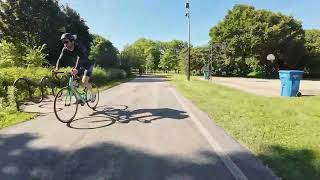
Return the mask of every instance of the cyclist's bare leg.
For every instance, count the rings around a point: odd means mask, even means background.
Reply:
[[[90,91],[90,95],[88,96],[90,100],[90,101],[94,102],[95,100],[95,94],[91,94],[92,86],[90,82],[89,81],[90,77],[87,76],[84,78],[81,79],[85,81],[84,82],[82,81],[81,80],[82,87],[85,87],[88,91],[89,93]]]
[[[92,88],[92,86],[90,82],[89,83],[90,77],[86,76],[84,79],[84,83],[82,80],[81,82],[81,86],[87,88],[89,90],[93,89]],[[83,79],[82,76],[81,79]]]

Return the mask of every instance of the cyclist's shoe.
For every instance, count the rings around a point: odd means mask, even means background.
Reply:
[[[93,103],[96,99],[96,94],[89,94],[91,95],[87,95],[86,103],[87,102],[92,102]]]
[[[129,120],[128,118],[124,116],[120,116],[118,120],[120,123],[129,123],[130,122],[130,118]]]
[[[84,102],[79,99],[78,99],[73,103],[76,104],[81,104],[79,105],[83,106],[86,104]]]
[[[93,102],[91,103],[95,102],[96,98],[96,94],[91,94],[90,98],[90,102]]]

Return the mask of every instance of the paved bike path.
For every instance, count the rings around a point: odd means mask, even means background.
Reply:
[[[97,111],[93,111],[86,106],[80,106],[75,121],[69,124],[63,124],[56,119],[53,113],[44,114],[33,120],[4,129],[0,131],[0,179],[10,180],[14,179],[36,179],[53,180],[57,179],[96,180],[114,179],[137,180],[202,180],[215,179],[219,180],[246,179],[276,179],[270,170],[265,167],[248,151],[231,138],[219,127],[213,124],[208,116],[194,106],[161,78],[147,76],[120,85],[101,93],[100,103]],[[45,112],[50,112],[53,103],[49,101],[36,106]]]

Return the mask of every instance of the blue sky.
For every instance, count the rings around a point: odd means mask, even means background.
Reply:
[[[175,39],[187,41],[188,36],[187,25],[187,20],[185,17],[185,0],[89,0],[60,0],[60,4],[65,4],[67,3],[83,17],[89,27],[91,33],[99,34],[108,39],[121,51],[125,44],[132,43],[139,38],[144,37],[150,39],[164,41],[169,41]],[[191,16],[191,43],[194,45],[202,45],[208,42],[209,38],[209,29],[217,24],[235,4],[247,4],[252,5],[258,9],[266,9],[292,16],[296,19],[302,22],[304,29],[320,29],[320,0],[314,0],[246,0],[190,0]]]

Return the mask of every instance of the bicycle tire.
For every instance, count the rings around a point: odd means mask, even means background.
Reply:
[[[30,83],[29,85],[29,80],[26,78],[19,78],[14,81],[13,86],[15,88],[14,93],[15,101],[17,110],[20,111],[20,104],[26,100],[27,98],[28,97],[30,101],[32,99],[31,92]],[[26,96],[27,94],[27,97]]]
[[[89,108],[92,108],[90,109],[95,110],[99,102],[99,90],[97,86],[93,83],[91,83],[92,87],[91,91],[95,91],[96,92],[91,92],[90,94],[94,93],[96,95],[94,103],[93,101],[92,103],[90,98],[88,98],[88,89],[86,92],[86,102]]]
[[[51,91],[51,93],[55,98],[56,93],[55,95],[55,86],[53,82],[52,83],[52,79],[49,78],[51,77],[46,76],[42,78],[40,84],[41,92],[42,94],[40,103],[41,102],[44,100],[44,99],[47,93],[48,95],[51,94],[47,92],[48,87]]]
[[[77,113],[78,107],[78,100],[76,96],[74,91],[69,89],[68,87],[65,87],[58,91],[58,92],[55,97],[54,104],[54,111],[55,115],[60,122],[66,123],[70,123],[75,117]],[[58,108],[64,107],[71,106],[74,105],[75,105],[75,111],[73,114],[72,112],[70,113],[70,110],[65,111],[64,113],[63,113],[59,111],[63,111],[62,110]],[[59,102],[60,100],[58,99],[62,97],[62,101],[63,101],[64,90],[65,91],[69,94],[65,97],[68,98],[70,98],[70,101],[68,105],[67,104],[67,99],[63,102]],[[71,114],[71,117],[69,118],[63,118],[61,114],[60,116],[60,112],[62,114],[66,114],[66,113]],[[71,102],[73,97],[74,97],[75,102]],[[64,106],[63,104],[64,103]]]

